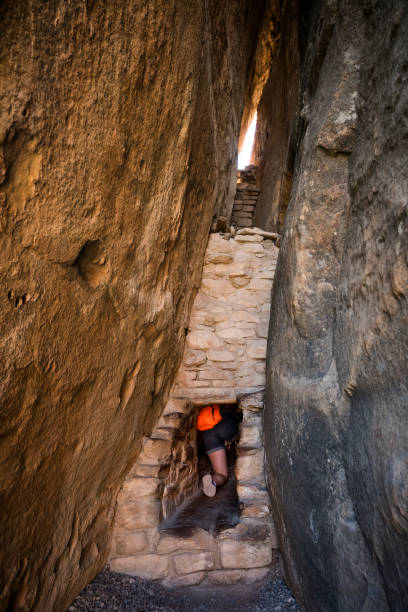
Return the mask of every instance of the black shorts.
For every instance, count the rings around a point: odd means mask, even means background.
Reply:
[[[211,429],[202,432],[202,437],[204,448],[207,454],[210,454],[225,447],[224,441],[232,441],[238,434],[238,415],[226,413],[223,417],[221,421]]]

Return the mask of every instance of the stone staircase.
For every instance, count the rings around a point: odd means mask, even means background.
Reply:
[[[256,205],[260,191],[256,184],[256,166],[248,166],[243,170],[238,170],[237,177],[237,189],[234,201],[231,218],[231,225],[238,229],[253,226],[253,221]]]

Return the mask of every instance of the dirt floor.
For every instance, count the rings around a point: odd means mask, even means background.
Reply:
[[[218,611],[251,612],[294,612],[300,609],[284,582],[280,577],[266,579],[262,584],[250,585],[233,585],[226,587],[195,587],[173,590],[166,589],[156,582],[141,579],[111,572],[107,568],[89,585],[82,592],[69,608],[69,612],[94,612],[102,610],[112,612],[116,611],[125,612],[193,612],[214,612]]]

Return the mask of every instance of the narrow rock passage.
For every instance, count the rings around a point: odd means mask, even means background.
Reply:
[[[167,589],[154,582],[111,572],[106,568],[91,584],[87,586],[69,608],[69,612],[95,612],[103,610],[111,612],[157,612],[190,612],[194,610],[200,612],[213,612],[227,610],[251,612],[294,612],[300,609],[281,577],[271,578],[260,585],[233,585],[215,589],[194,587],[189,589],[173,590]]]

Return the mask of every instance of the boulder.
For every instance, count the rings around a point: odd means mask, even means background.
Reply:
[[[408,468],[407,385],[408,360],[407,305],[408,235],[406,203],[408,184],[406,135],[408,10],[403,0],[390,3],[372,1],[366,6],[350,2],[323,2],[312,25],[304,68],[299,147],[292,191],[274,285],[268,345],[268,376],[264,416],[268,478],[287,579],[305,610],[316,612],[356,610],[388,611],[408,609],[408,516],[406,475]]]
[[[190,306],[200,284],[202,265],[212,218],[229,218],[235,190],[237,141],[247,82],[254,72],[252,59],[265,2],[240,0],[232,11],[226,3],[180,2],[69,2],[54,0],[33,4],[4,0],[0,10],[1,79],[0,96],[0,260],[1,409],[0,414],[2,504],[0,546],[1,583],[0,609],[63,610],[106,563],[116,497],[126,474],[138,456],[143,434],[152,430],[167,399],[182,354]],[[158,574],[165,575],[165,558],[158,558]],[[222,250],[217,259],[226,261]],[[154,567],[155,559],[145,558]]]

